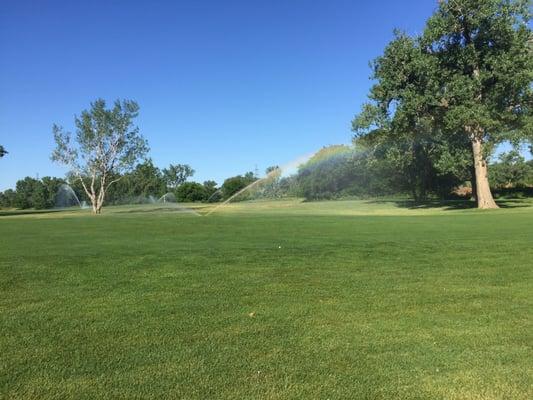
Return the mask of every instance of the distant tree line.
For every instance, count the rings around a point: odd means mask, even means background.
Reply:
[[[257,179],[252,172],[228,178],[219,188],[214,180],[208,180],[201,183],[187,180],[195,174],[194,168],[186,164],[172,164],[167,168],[161,169],[154,165],[151,158],[137,164],[131,171],[121,175],[113,174],[108,177],[116,181],[106,192],[104,202],[108,205],[131,204],[156,201],[166,194],[172,193],[177,202],[215,202],[225,200]],[[57,196],[62,185],[69,184],[80,201],[90,204],[90,200],[83,187],[82,181],[78,179],[72,174],[68,174],[66,178],[47,177],[39,178],[27,177],[18,181],[14,189],[8,189],[0,193],[0,207],[4,208],[39,209],[54,208],[58,202]]]
[[[56,195],[61,185],[67,183],[64,179],[52,177],[44,177],[40,179],[28,177],[17,181],[15,189],[9,189],[0,193],[0,207],[7,208],[19,208],[23,209],[32,208],[39,209],[54,208],[56,200]]]

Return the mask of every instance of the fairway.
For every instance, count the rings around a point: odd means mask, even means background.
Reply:
[[[411,209],[392,202],[351,201],[304,203],[290,201],[234,204],[222,208],[207,217],[168,208],[108,207],[101,216],[91,216],[87,210],[0,216],[0,355],[0,399],[176,398],[183,399],[532,399],[533,209],[526,202],[517,207],[486,212],[445,205],[433,208]]]

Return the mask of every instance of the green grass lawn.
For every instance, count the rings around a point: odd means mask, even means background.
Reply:
[[[296,201],[231,205],[204,218],[163,208],[112,207],[96,218],[85,212],[74,211],[0,216],[0,399],[178,398],[183,399],[532,399],[533,369],[533,207],[520,207],[484,212],[443,205],[416,210],[403,204],[361,201],[306,203]]]

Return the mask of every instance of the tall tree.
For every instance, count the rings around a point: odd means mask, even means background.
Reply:
[[[531,85],[533,74],[532,33],[528,25],[530,19],[529,0],[441,0],[435,13],[429,20],[421,37],[411,38],[399,33],[374,65],[374,76],[377,81],[370,93],[371,101],[354,120],[354,129],[357,135],[364,135],[366,130],[379,128],[396,137],[412,137],[421,133],[426,135],[444,151],[436,152],[445,156],[436,163],[450,167],[450,160],[465,154],[465,147],[469,147],[479,208],[496,208],[490,189],[487,170],[487,157],[494,145],[505,140],[522,141],[531,136],[531,111],[533,100]]]
[[[74,136],[57,125],[52,126],[56,147],[52,154],[52,160],[64,164],[71,168],[73,174],[80,182],[92,205],[93,213],[100,214],[107,190],[110,186],[121,178],[122,174],[132,169],[136,162],[148,153],[148,146],[146,141],[139,133],[139,128],[133,125],[133,121],[138,115],[139,107],[136,102],[128,100],[121,101],[117,100],[112,108],[108,109],[103,98],[91,103],[91,109],[82,111],[81,117],[75,117],[76,132]]]
[[[192,167],[186,164],[175,164],[177,165],[170,164],[169,167],[162,170],[165,179],[169,188],[176,188],[180,185],[184,183],[188,178],[194,175],[195,171]]]

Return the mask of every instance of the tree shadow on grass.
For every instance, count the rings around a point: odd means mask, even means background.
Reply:
[[[499,208],[519,208],[532,207],[533,203],[529,202],[527,202],[527,199],[495,199],[496,203],[501,207]]]
[[[57,209],[47,209],[43,210],[0,210],[0,217],[12,216],[29,215],[34,215],[47,214],[60,212],[65,210]]]
[[[390,203],[394,204],[400,208],[404,208],[413,210],[420,209],[440,209],[446,211],[459,210],[474,209],[478,208],[474,200],[430,200],[423,202],[417,202],[413,200],[388,200],[374,200],[369,202],[372,203],[383,204]],[[532,204],[519,199],[495,199],[500,208],[508,209],[515,208],[531,207]]]
[[[158,207],[154,208],[150,208],[134,209],[119,211],[115,211],[116,214],[125,214],[144,213],[165,212],[180,212],[184,213],[191,212],[191,209],[176,207]]]

